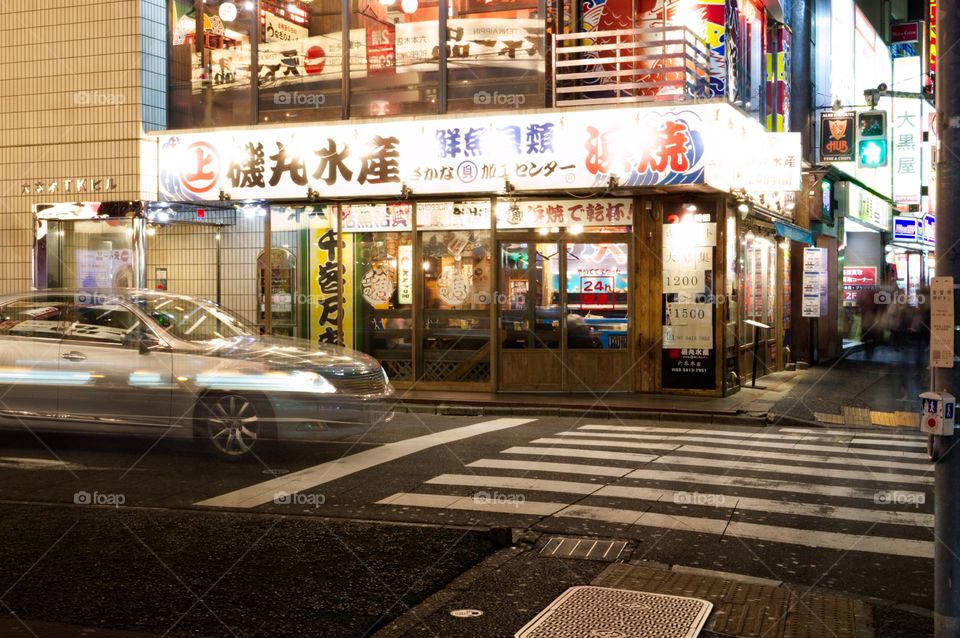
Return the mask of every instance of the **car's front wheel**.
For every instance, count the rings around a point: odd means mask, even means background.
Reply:
[[[205,397],[201,403],[201,433],[213,454],[230,462],[254,457],[261,453],[275,438],[272,434],[272,428],[266,421],[268,409],[252,398],[244,395],[231,393]]]

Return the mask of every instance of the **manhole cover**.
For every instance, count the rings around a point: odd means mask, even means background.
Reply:
[[[577,586],[569,589],[515,634],[515,638],[692,638],[699,635],[713,606],[710,602],[699,599],[591,586]]]
[[[571,538],[553,537],[542,548],[540,554],[546,556],[552,556],[560,558],[573,558],[593,560],[599,560],[611,562],[616,561],[627,546],[627,541],[602,540],[583,538]]]
[[[474,609],[457,609],[450,612],[451,616],[459,618],[466,618],[477,617],[482,616],[484,612],[482,610]]]

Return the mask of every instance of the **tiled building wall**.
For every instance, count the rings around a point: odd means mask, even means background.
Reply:
[[[176,293],[216,299],[216,235],[220,234],[221,272],[221,304],[237,312],[248,321],[256,323],[256,292],[257,258],[263,247],[263,218],[247,218],[239,217],[235,225],[219,227],[195,224],[174,224],[158,227],[156,234],[148,237],[146,249],[148,288],[156,288],[156,268],[166,268],[168,272],[168,291]],[[273,233],[273,245],[278,246],[295,240],[294,233]]]
[[[154,129],[165,125],[164,96],[154,88],[163,85],[162,43],[165,18],[162,0],[6,0],[0,26],[0,293],[26,289],[32,285],[33,204],[86,201],[126,201],[152,198],[156,190],[155,143],[143,136],[144,122]],[[110,192],[92,192],[90,180],[113,178],[118,186]],[[75,192],[78,179],[86,179],[86,192]],[[64,192],[63,180],[71,180],[71,192]]]

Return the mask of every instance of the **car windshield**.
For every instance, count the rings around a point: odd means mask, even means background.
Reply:
[[[208,341],[216,339],[227,339],[239,336],[256,336],[260,333],[256,326],[248,323],[224,309],[213,304],[175,297],[155,296],[139,297],[133,301],[156,322],[159,326],[178,339],[189,341]]]

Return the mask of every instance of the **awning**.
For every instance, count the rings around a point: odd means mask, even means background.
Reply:
[[[810,245],[814,245],[813,235],[810,231],[789,223],[777,220],[775,223],[776,235],[782,237],[798,242]]]

